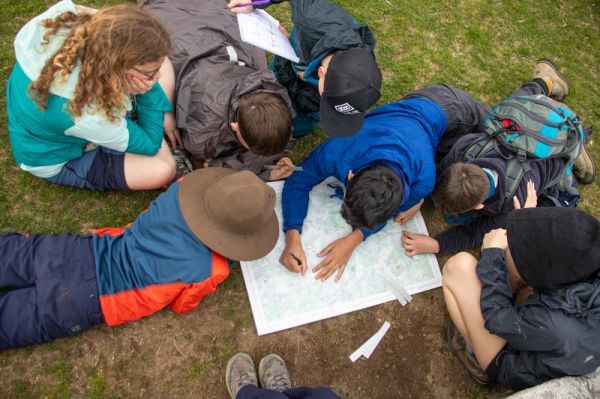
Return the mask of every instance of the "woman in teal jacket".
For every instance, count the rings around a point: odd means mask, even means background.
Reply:
[[[21,169],[56,184],[99,190],[137,190],[159,188],[171,182],[175,173],[175,162],[163,137],[165,130],[174,145],[181,140],[176,132],[168,94],[172,93],[175,78],[166,57],[171,47],[169,36],[159,22],[138,7],[130,5],[118,5],[98,11],[73,4],[70,0],[63,0],[29,22],[19,32],[15,40],[16,63],[7,85],[7,109],[9,121],[9,133],[14,158]]]

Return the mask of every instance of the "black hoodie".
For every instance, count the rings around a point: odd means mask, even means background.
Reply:
[[[576,209],[552,208],[532,208],[513,212],[508,218],[508,228],[509,246],[517,267],[534,287],[534,293],[521,305],[515,306],[504,258],[504,251],[497,248],[484,249],[476,270],[483,285],[480,302],[486,330],[507,340],[507,346],[495,360],[498,372],[496,381],[515,389],[533,386],[550,379],[568,375],[578,376],[592,372],[600,366],[600,239],[598,219]],[[556,259],[562,260],[564,267],[559,264]],[[579,245],[567,245],[580,241]],[[569,255],[574,261],[569,264]],[[515,242],[515,236],[519,238],[519,243]]]

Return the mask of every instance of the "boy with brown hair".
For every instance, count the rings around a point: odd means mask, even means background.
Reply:
[[[176,123],[181,132],[184,148],[196,159],[204,161],[204,166],[214,166],[253,171],[264,180],[274,180],[285,178],[292,173],[286,166],[293,165],[286,155],[292,132],[292,109],[288,94],[268,68],[265,52],[242,41],[235,15],[223,8],[223,3],[210,0],[144,0],[144,7],[160,20],[173,37],[174,48],[169,57],[176,73],[175,104]],[[282,165],[276,170],[270,170],[263,167],[275,164]]]
[[[294,27],[288,37],[300,60],[296,63],[278,56],[274,56],[271,65],[279,83],[286,87],[297,115],[293,123],[294,137],[300,137],[311,132],[320,123],[323,130],[328,136],[350,136],[356,134],[362,126],[368,109],[376,103],[381,95],[382,76],[374,54],[375,38],[368,25],[359,22],[343,8],[334,2],[326,0],[290,0],[291,16]],[[234,13],[251,12],[254,6],[245,0],[231,0],[227,6]],[[288,0],[272,0],[257,6],[263,8],[273,4],[279,4]]]
[[[485,234],[494,228],[504,228],[507,214],[514,209],[516,201],[523,201],[527,195],[533,193],[544,198],[544,205],[557,206],[573,206],[579,197],[571,179],[570,160],[562,156],[527,160],[522,177],[514,182],[508,166],[519,156],[501,145],[497,145],[482,155],[473,157],[466,155],[473,144],[488,137],[488,133],[473,133],[459,137],[448,151],[439,151],[445,154],[438,167],[439,175],[434,200],[446,214],[449,221],[455,223],[462,223],[439,234],[435,237],[403,231],[402,242],[407,254],[412,256],[421,253],[453,253],[479,246]],[[533,80],[523,85],[511,98],[541,94],[551,97],[558,101],[563,100],[568,92],[567,80],[559,74],[555,66],[548,60],[538,60],[534,73]],[[580,183],[587,182],[595,174],[592,161],[591,168],[578,168],[579,161],[585,158],[591,159],[583,145],[581,153],[575,161],[573,173]],[[472,132],[485,132],[483,120],[493,112],[488,107],[473,100],[479,111],[472,114],[479,114],[478,121]]]
[[[444,172],[438,183],[435,195],[435,202],[440,204],[445,214],[456,215],[472,210],[478,210],[484,207],[483,203],[487,198],[491,188],[491,184],[486,171],[482,168],[474,164],[459,162],[452,165]]]
[[[235,121],[231,123],[232,130],[236,132],[239,143],[247,149],[258,155],[267,156],[283,152],[288,144],[291,130],[291,119],[289,107],[280,96],[269,93],[259,92],[242,97],[239,104]]]

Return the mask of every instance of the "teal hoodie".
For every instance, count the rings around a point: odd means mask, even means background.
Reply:
[[[14,157],[19,167],[39,177],[47,178],[57,175],[68,161],[81,157],[86,149],[97,145],[121,152],[128,152],[151,156],[157,153],[162,143],[164,113],[172,110],[168,99],[158,83],[146,93],[132,97],[124,94],[127,111],[131,111],[134,103],[138,118],[136,122],[130,119],[129,112],[115,115],[117,120],[111,123],[102,112],[87,106],[80,117],[72,116],[66,106],[73,96],[79,77],[80,65],[76,66],[65,81],[55,80],[51,86],[46,109],[42,111],[38,105],[28,94],[31,83],[37,79],[48,59],[60,49],[68,32],[60,32],[52,37],[47,45],[42,44],[43,36],[48,30],[41,25],[43,20],[53,18],[68,11],[76,13],[81,12],[71,0],[63,0],[30,21],[19,31],[14,42],[17,61],[7,83],[7,110],[9,122],[8,130]]]

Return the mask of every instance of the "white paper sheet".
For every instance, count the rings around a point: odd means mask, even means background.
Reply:
[[[302,239],[308,262],[309,269],[304,276],[290,272],[279,264],[279,258],[284,247],[284,234],[280,234],[278,244],[265,258],[251,262],[240,262],[258,334],[262,335],[362,309],[396,299],[379,271],[388,270],[408,293],[413,294],[441,286],[441,275],[436,258],[432,255],[420,255],[410,258],[405,255],[401,245],[401,226],[392,221],[381,231],[365,240],[355,251],[338,283],[334,283],[334,276],[323,282],[315,280],[311,269],[320,261],[316,254],[332,241],[349,233],[351,229],[340,215],[341,200],[331,197],[333,190],[327,183],[340,183],[331,178],[312,189],[308,213],[303,228]],[[406,226],[409,231],[428,234],[421,215],[417,214]],[[277,191],[276,211],[281,222],[281,190],[284,182],[269,183]]]
[[[279,29],[279,22],[263,10],[253,10],[252,12],[246,13],[238,13],[237,15],[241,38],[245,42],[295,62],[299,62],[299,59],[290,43],[288,39]]]

